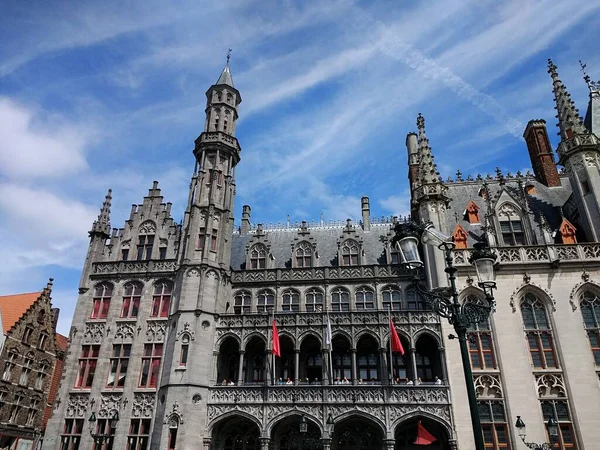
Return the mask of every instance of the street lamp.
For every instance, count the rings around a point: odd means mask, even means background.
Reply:
[[[454,326],[460,346],[464,374],[467,390],[476,450],[485,450],[474,385],[467,342],[467,330],[471,325],[485,321],[493,310],[495,303],[492,290],[497,286],[494,280],[494,265],[496,256],[487,245],[480,243],[475,244],[469,261],[475,268],[477,274],[479,287],[484,291],[485,301],[470,301],[460,304],[456,284],[456,275],[457,269],[453,264],[453,252],[455,245],[451,238],[433,227],[431,223],[420,224],[410,221],[398,223],[394,229],[395,233],[392,242],[399,251],[402,264],[416,272],[423,264],[419,255],[418,246],[419,241],[424,244],[436,247],[444,252],[445,260],[445,271],[448,275],[449,287],[442,287],[429,291],[420,287],[418,272],[412,281],[415,288],[433,310],[442,317],[447,318],[450,324]]]
[[[524,422],[521,418],[521,416],[517,416],[517,420],[515,424],[519,436],[525,445],[529,448],[533,450],[551,450],[553,447],[553,443],[558,440],[558,425],[554,418],[550,417],[546,425],[547,425],[548,434],[550,439],[550,443],[546,443],[539,444],[531,442],[526,442],[526,426]]]
[[[90,435],[93,439],[96,447],[102,448],[104,442],[110,443],[111,440],[114,436],[115,431],[119,420],[119,416],[118,411],[115,410],[112,416],[109,421],[110,431],[109,433],[104,433],[104,428],[99,434],[97,431],[97,419],[95,414],[92,410],[92,412],[88,420],[89,424],[89,429]]]

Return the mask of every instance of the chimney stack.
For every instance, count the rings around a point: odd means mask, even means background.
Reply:
[[[406,140],[406,144],[408,155],[408,160],[409,170],[408,175],[410,187],[412,191],[413,184],[417,182],[418,178],[419,161],[418,158],[418,143],[417,134],[413,132],[407,134]]]
[[[364,195],[361,199],[362,209],[362,217],[363,227],[364,231],[370,231],[370,212],[369,197],[365,196]]]
[[[240,234],[242,235],[247,235],[250,229],[250,217],[251,209],[249,205],[244,205],[243,208]]]
[[[530,120],[527,125],[523,135],[527,145],[535,178],[540,182],[549,187],[561,186],[560,180],[552,148],[548,137],[545,120]]]

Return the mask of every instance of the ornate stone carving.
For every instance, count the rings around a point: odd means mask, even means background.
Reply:
[[[542,375],[536,375],[536,385],[539,398],[562,398],[566,397],[566,391],[563,379],[561,374],[544,374]]]
[[[483,375],[475,376],[474,381],[477,397],[478,398],[486,399],[491,398],[503,398],[503,393],[502,386],[498,375],[493,375],[485,374]]]
[[[87,409],[89,404],[89,395],[85,394],[70,394],[68,402],[66,409],[66,416],[73,418],[78,417],[85,418]]]
[[[117,328],[115,334],[115,338],[126,340],[132,340],[135,335],[135,322],[117,322]]]
[[[146,325],[146,337],[147,341],[154,342],[163,342],[165,337],[166,327],[167,321],[148,321]]]
[[[191,330],[190,324],[187,321],[184,325],[183,330],[181,330],[177,333],[177,337],[176,340],[180,340],[181,336],[185,334],[189,336],[190,340],[195,340],[195,332]]]
[[[106,327],[105,323],[85,323],[84,341],[87,343],[96,343],[101,342],[105,335],[105,331]]]
[[[553,311],[556,311],[556,300],[552,294],[548,291],[539,285],[531,281],[531,279],[528,274],[524,274],[524,282],[515,289],[511,295],[509,303],[512,309],[513,313],[515,313],[518,307],[517,302],[518,297],[520,298],[523,293],[524,293],[523,289],[528,286],[532,286],[537,288],[541,291],[550,299],[552,303],[552,307]]]
[[[139,228],[139,233],[142,234],[155,234],[156,230],[156,226],[153,221],[148,220],[142,223]]]
[[[200,276],[200,272],[197,268],[193,267],[194,268],[189,269],[186,274],[187,277],[198,277]]]
[[[110,394],[108,395],[101,395],[101,403],[98,412],[98,417],[105,418],[112,417],[113,411],[120,409],[122,396],[119,394]]]
[[[132,408],[132,413],[131,413],[133,417],[153,417],[155,397],[155,394],[139,393],[135,393]]]

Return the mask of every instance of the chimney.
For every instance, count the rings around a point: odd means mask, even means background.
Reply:
[[[242,235],[247,235],[250,229],[250,217],[251,209],[249,205],[244,205],[243,208],[240,234]]]
[[[406,144],[408,155],[408,160],[409,170],[408,175],[410,188],[412,189],[413,184],[417,182],[418,176],[418,170],[419,166],[418,155],[418,145],[417,134],[413,132],[407,134],[406,140]]]
[[[527,125],[523,135],[527,145],[535,178],[540,182],[549,187],[561,186],[560,180],[552,148],[548,137],[545,120],[530,120]]]
[[[51,308],[52,320],[52,327],[55,332],[56,332],[56,329],[58,322],[60,310],[59,308]]]
[[[364,231],[370,231],[370,212],[369,197],[365,196],[364,195],[361,199],[362,209],[362,217],[363,227]]]

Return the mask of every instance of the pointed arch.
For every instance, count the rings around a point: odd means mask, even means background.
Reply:
[[[413,443],[416,436],[417,423],[421,422],[428,432],[432,433],[437,440],[438,443],[442,444],[444,449],[450,448],[449,441],[453,435],[453,431],[449,421],[443,418],[439,415],[434,415],[426,411],[418,410],[401,416],[392,423],[391,427],[394,431],[393,435],[398,446],[409,442]]]
[[[394,311],[398,311],[401,310],[402,304],[402,292],[399,286],[390,284],[384,286],[380,289],[380,293],[382,301],[382,305],[385,310],[390,309]]]
[[[360,244],[356,240],[348,238],[344,240],[340,246],[340,250],[342,261],[342,266],[356,266],[360,264]]]
[[[234,293],[234,314],[240,314],[244,313],[245,314],[250,313],[251,309],[252,296],[250,291],[243,289],[245,290],[239,290]]]
[[[92,303],[92,310],[90,316],[91,319],[106,319],[107,317],[110,304],[114,289],[114,285],[106,280],[95,285]]]
[[[354,304],[356,310],[371,310],[375,309],[376,300],[375,292],[371,287],[367,286],[360,286],[359,288],[355,289],[354,293],[355,297],[355,306]]]
[[[266,269],[267,253],[268,253],[267,248],[264,244],[260,243],[256,243],[248,250],[249,269]]]
[[[524,330],[531,358],[532,364],[535,369],[559,369],[560,367],[556,348],[550,312],[550,301],[548,296],[544,296],[542,292],[537,288],[526,288],[521,291],[522,293],[518,300],[521,312]]]
[[[307,422],[315,426],[319,431],[319,433],[323,433],[322,421],[309,412],[301,410],[295,408],[295,409],[286,411],[276,416],[267,423],[264,429],[266,435],[271,436],[276,426],[285,422],[294,416],[298,416],[298,422],[303,415]]]
[[[582,281],[574,286],[569,296],[569,301],[572,307],[572,310],[575,311],[580,303],[582,294],[586,291],[590,291],[600,296],[600,284],[590,280],[586,277],[582,277],[583,279]]]
[[[552,307],[552,312],[556,312],[556,301],[552,294],[548,291],[539,285],[531,281],[528,275],[526,273],[524,276],[524,282],[516,288],[511,295],[510,299],[509,304],[512,308],[514,314],[516,311],[519,298],[526,292],[537,293],[543,300],[548,302],[548,306]]]
[[[309,242],[304,240],[297,243],[294,247],[294,267],[299,268],[303,268],[312,267],[313,255],[313,245]]]
[[[299,312],[300,308],[300,294],[298,290],[291,288],[287,288],[282,293],[282,299],[281,310],[285,312]]]
[[[496,207],[496,215],[499,225],[499,232],[498,234],[501,239],[504,246],[511,246],[526,245],[527,242],[526,237],[524,219],[523,221],[524,215],[522,209],[512,202],[507,200]]]
[[[158,279],[153,285],[153,296],[151,313],[150,317],[168,317],[173,289],[174,285],[172,281],[167,279]]]

